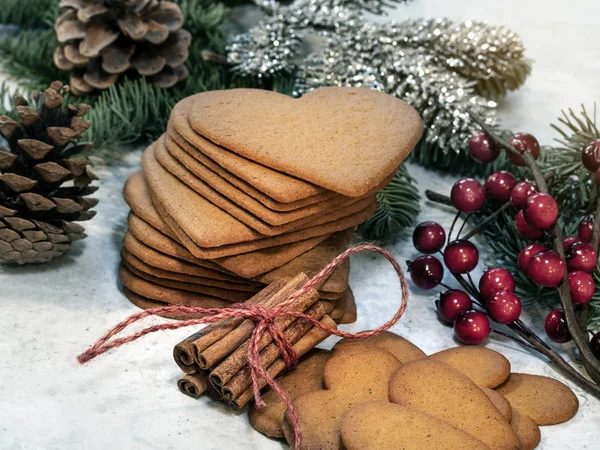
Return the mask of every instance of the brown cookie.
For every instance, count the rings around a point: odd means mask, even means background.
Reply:
[[[124,290],[124,294],[129,301],[141,309],[152,309],[173,306],[167,303],[151,300],[139,295],[125,287]],[[169,313],[162,313],[157,315],[171,319],[182,320],[196,319],[202,317],[205,315],[193,313],[173,312]]]
[[[173,109],[169,121],[169,130],[175,130],[170,135],[175,137],[179,134],[188,142],[201,153],[228,172],[238,177],[263,194],[266,199],[273,199],[275,205],[280,204],[289,204],[295,208],[319,202],[336,195],[335,193],[277,171],[242,157],[222,147],[218,147],[195,132],[188,123],[189,108],[194,104],[196,96],[190,96],[177,103]],[[250,189],[247,193],[253,193]]]
[[[269,284],[275,280],[280,279],[289,279],[300,272],[306,273],[309,278],[314,276],[330,263],[334,259],[346,250],[352,236],[353,228],[332,235],[325,241],[281,267],[255,278],[255,280],[265,284]],[[345,292],[348,286],[349,272],[349,262],[346,260],[340,264],[332,274],[323,284],[320,289],[327,292],[337,292],[341,293]]]
[[[540,427],[530,418],[517,410],[513,410],[512,414],[512,418],[510,423],[511,427],[515,432],[519,438],[522,450],[533,450],[540,443],[541,437]]]
[[[484,387],[480,387],[483,392],[487,395],[489,399],[499,412],[500,412],[507,422],[511,423],[512,413],[512,407],[508,401],[503,395],[492,389]]]
[[[330,356],[330,351],[319,349],[313,349],[303,357],[293,371],[287,372],[277,381],[279,385],[292,400],[303,394],[324,389],[323,377],[325,365]],[[286,408],[279,395],[274,391],[270,389],[261,396],[267,406],[259,409],[251,405],[249,411],[250,424],[258,431],[270,437],[283,438],[283,421]]]
[[[291,279],[299,273],[306,271],[310,277],[320,270],[336,256],[345,250],[351,236],[352,229],[332,235],[318,246],[299,256],[295,257],[296,253],[302,249],[302,242],[276,247],[272,250],[266,249],[229,258],[210,261],[196,258],[177,242],[160,233],[135,215],[130,214],[128,222],[130,231],[126,240],[131,247],[130,251],[138,256],[141,250],[153,249],[161,254],[160,260],[164,262],[166,257],[172,257],[207,268],[217,267],[221,271],[231,275],[228,279],[243,283],[270,284],[270,279]],[[348,287],[349,266],[347,261],[340,265],[328,279],[323,283],[319,289],[325,299],[338,299]],[[230,272],[227,268],[237,269],[242,268],[244,264],[255,264],[250,272],[270,271],[258,278],[255,282],[249,281]],[[151,261],[158,261],[157,255],[150,255],[150,261],[142,260],[152,265],[163,268],[160,264],[155,264]],[[283,265],[273,270],[269,269],[278,263]],[[296,258],[289,262],[285,262],[291,258]],[[143,244],[142,248],[139,243]]]
[[[138,277],[158,286],[194,293],[210,296],[219,299],[234,303],[243,302],[252,297],[254,293],[215,287],[210,286],[167,279],[159,278],[144,272],[129,264],[126,260],[120,261],[130,272]]]
[[[377,401],[360,404],[349,410],[342,419],[341,434],[345,450],[440,450],[488,450],[487,446],[472,436],[432,416],[411,408],[383,401]]]
[[[225,269],[238,275],[244,278],[254,278],[262,276],[287,264],[296,259],[320,246],[324,245],[328,246],[328,240],[336,239],[336,242],[340,241],[338,235],[345,236],[345,231],[332,234],[320,236],[284,245],[257,250],[252,252],[215,259],[213,261]]]
[[[319,225],[348,215],[361,210],[372,198],[362,197],[353,199],[347,204],[336,205],[337,207],[310,217],[306,217],[279,225],[270,225],[253,213],[249,212],[237,205],[237,203],[220,194],[205,182],[196,176],[169,154],[164,145],[164,136],[154,144],[154,155],[161,166],[175,176],[178,180],[194,190],[203,200],[198,207],[202,207],[202,203],[208,201],[237,219],[240,223],[248,226],[260,234],[267,236],[274,236],[299,230],[307,227]]]
[[[153,203],[160,214],[177,236],[179,240],[186,246],[195,257],[202,258],[213,259],[250,252],[274,246],[287,244],[322,235],[329,234],[352,227],[362,222],[372,215],[376,209],[376,202],[370,205],[360,212],[339,220],[274,237],[267,237],[257,240],[229,245],[225,245],[215,248],[204,248],[200,246],[185,233],[185,232],[169,214],[168,210],[164,208],[161,202],[155,197],[153,197]]]
[[[323,235],[301,241],[242,254],[223,258],[218,261],[218,266],[207,260],[202,260],[202,265],[219,270],[219,266],[246,278],[251,278],[263,274],[284,264],[299,255],[314,247],[318,243],[322,242],[329,235]],[[135,215],[142,219],[149,225],[177,242],[177,237],[158,213],[152,202],[147,185],[141,173],[135,173],[126,181],[124,192],[125,198]]]
[[[480,440],[492,450],[518,450],[520,446],[519,439],[504,418],[481,389],[464,374],[444,363],[429,359],[421,359],[408,364],[400,368],[389,381],[389,398],[391,402],[416,409],[439,419],[467,433]]]
[[[205,267],[214,269],[245,278],[250,278],[244,275],[264,274],[282,266],[318,245],[328,237],[320,236],[307,240],[229,257],[215,260],[208,260],[197,258],[175,240],[161,233],[135,215],[130,215],[128,222],[130,231],[141,242],[162,253]],[[299,270],[296,274],[303,270]]]
[[[191,181],[189,185],[200,194],[244,223],[259,231],[268,230],[267,234],[271,235],[278,230],[286,230],[280,226],[288,224],[294,224],[299,225],[356,202],[357,198],[337,196],[323,202],[317,203],[307,207],[284,212],[274,211],[220,177],[214,172],[191,156],[169,137],[164,137],[162,146],[156,147],[155,154],[160,163],[183,182]],[[374,194],[385,187],[393,177],[393,173],[378,186],[365,196]],[[197,180],[190,179],[183,170],[175,165],[174,160],[195,176]],[[172,159],[164,156],[164,151],[167,151]]]
[[[538,425],[552,425],[566,422],[575,416],[579,407],[578,399],[571,389],[561,382],[550,377],[517,373],[511,373],[507,381],[496,390],[508,399],[513,409],[529,417]]]
[[[123,247],[125,248],[135,256],[146,263],[155,267],[173,272],[208,278],[230,282],[247,283],[242,278],[187,262],[159,252],[141,242],[129,232],[125,236],[123,242]]]
[[[390,331],[384,331],[375,335],[361,339],[351,339],[343,338],[334,346],[334,350],[340,350],[352,345],[373,346],[385,349],[394,355],[403,365],[421,359],[428,357],[422,350],[412,343],[404,338]]]
[[[119,277],[122,283],[126,288],[143,297],[152,300],[165,303],[189,306],[195,306],[209,308],[218,308],[230,306],[231,302],[205,295],[188,292],[159,286],[149,282],[133,274],[125,266],[121,265],[119,269]]]
[[[336,301],[336,304],[330,315],[338,324],[345,324],[354,323],[357,319],[357,310],[354,296],[352,291],[349,287],[345,292],[341,298]]]
[[[431,359],[445,363],[460,371],[466,375],[478,385],[483,387],[494,388],[500,385],[507,379],[510,374],[510,363],[502,354],[486,348],[477,346],[461,346],[444,350],[434,354],[430,355]]]
[[[124,199],[134,214],[143,220],[157,230],[173,239],[178,240],[175,234],[158,213],[152,202],[148,187],[143,175],[140,171],[130,176],[127,180],[124,187]]]
[[[246,283],[240,282],[225,281],[204,277],[189,275],[185,273],[179,273],[166,270],[147,264],[123,247],[121,251],[121,255],[122,259],[135,268],[148,274],[158,278],[178,281],[186,283],[191,283],[220,288],[255,293],[262,289],[263,285],[250,282]]]
[[[160,214],[180,240],[195,256],[202,258],[206,257],[198,248],[212,248],[260,240],[264,241],[270,238],[249,227],[200,195],[164,168],[155,158],[156,144],[146,150],[142,158],[142,164],[153,202]],[[369,207],[375,200],[374,196],[360,200],[346,208],[332,212],[325,217],[316,219],[316,225],[305,227],[301,229],[289,229],[287,233],[270,237],[275,242],[264,247],[284,244],[325,234],[321,228],[330,223],[345,224],[347,219],[350,223],[342,229],[357,225],[350,217]],[[189,244],[190,239],[194,244]]]
[[[333,353],[325,366],[324,375],[324,382],[327,389],[313,392],[299,396],[293,402],[299,421],[302,432],[302,449],[337,449],[342,448],[341,435],[342,416],[349,410],[358,404],[376,400],[386,401],[388,397],[388,383],[391,376],[402,365],[389,351],[372,346],[350,346]],[[295,439],[288,412],[285,414],[284,434],[288,443],[293,444]]]
[[[271,91],[252,89],[239,89],[207,92],[195,95],[188,116],[189,123],[197,133],[215,143],[251,160],[335,192],[349,196],[362,196],[375,187],[403,161],[413,149],[422,135],[423,125],[418,113],[413,107],[395,97],[374,90],[363,88],[326,87],[312,91],[298,99]],[[360,160],[360,170],[356,169]]]

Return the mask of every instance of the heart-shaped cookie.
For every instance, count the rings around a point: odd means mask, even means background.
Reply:
[[[271,91],[248,89],[214,91],[196,94],[187,119],[194,130],[212,142],[251,160],[335,192],[349,196],[362,196],[377,185],[408,156],[422,135],[422,121],[415,109],[401,100],[380,92],[363,88],[325,87],[311,92],[298,99]]]

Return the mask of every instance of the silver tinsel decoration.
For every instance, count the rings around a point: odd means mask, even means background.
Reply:
[[[485,118],[489,124],[494,125],[495,99],[520,86],[530,72],[530,63],[524,56],[524,47],[517,35],[509,30],[482,22],[459,22],[449,19],[411,20],[398,24],[377,24],[366,22],[364,11],[381,14],[389,4],[375,0],[302,0],[283,7],[275,1],[257,1],[268,16],[260,25],[235,38],[229,47],[228,60],[239,74],[260,78],[295,75],[295,94],[300,95],[308,90],[327,85],[364,86],[395,95],[412,104],[422,115],[426,128],[425,140],[444,154],[459,154],[464,150],[466,141],[476,128],[465,109],[469,108]],[[306,43],[316,36],[326,40],[320,49],[303,55]]]

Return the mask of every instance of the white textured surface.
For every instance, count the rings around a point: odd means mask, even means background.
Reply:
[[[137,310],[120,293],[116,275],[119,248],[127,211],[121,196],[122,181],[139,165],[139,153],[133,154],[117,167],[97,169],[102,178],[97,218],[86,225],[89,237],[64,259],[40,267],[0,268],[0,449],[164,449],[279,449],[283,444],[263,437],[249,426],[245,412],[237,414],[206,398],[196,401],[181,395],[175,385],[179,373],[171,357],[172,346],[192,331],[182,330],[151,336],[102,357],[85,367],[78,367],[74,358],[108,328]],[[548,124],[562,109],[600,98],[600,48],[596,32],[600,5],[595,1],[534,0],[525,1],[425,0],[393,12],[393,18],[448,16],[464,19],[486,19],[506,24],[521,34],[535,63],[533,74],[521,91],[511,94],[503,103],[499,114],[508,127],[535,133],[543,144],[555,137]],[[393,314],[399,300],[397,284],[390,266],[378,257],[360,256],[353,259],[351,283],[358,301],[359,321],[346,329],[356,331],[377,326]],[[600,430],[600,401],[575,388],[581,403],[579,415],[567,424],[542,428],[542,449],[598,449],[597,437]],[[434,315],[432,294],[413,289],[407,314],[394,330],[431,353],[454,344],[451,329],[440,325]],[[506,354],[517,371],[562,377],[540,358],[511,343],[493,339],[488,346]],[[434,174],[417,167],[410,167],[421,188],[448,191],[455,177]],[[421,220],[434,219],[448,226],[452,215],[424,202]],[[399,236],[393,251],[400,261],[416,256],[406,236]],[[545,311],[530,311],[538,328]]]

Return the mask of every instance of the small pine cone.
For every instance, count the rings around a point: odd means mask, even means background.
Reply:
[[[88,159],[76,156],[91,148],[91,143],[73,142],[92,125],[83,116],[90,110],[89,106],[84,104],[63,106],[63,94],[69,90],[59,82],[54,82],[45,92],[35,92],[32,106],[23,96],[15,96],[16,120],[7,116],[0,116],[0,133],[8,144],[8,149],[0,146],[0,261],[19,264],[47,262],[60,255],[70,248],[72,242],[85,238],[84,227],[74,222],[92,219],[96,212],[90,210],[98,203],[97,199],[86,197],[98,189],[90,184],[99,178],[90,170]]]
[[[108,88],[125,77],[134,78],[145,76],[149,82],[162,87],[170,87],[189,75],[184,64],[188,58],[191,34],[183,28],[183,15],[178,5],[169,1],[153,0],[61,0],[59,6],[66,11],[56,20],[55,31],[60,44],[54,52],[54,62],[59,69],[71,72],[70,84],[73,94],[81,95]]]

